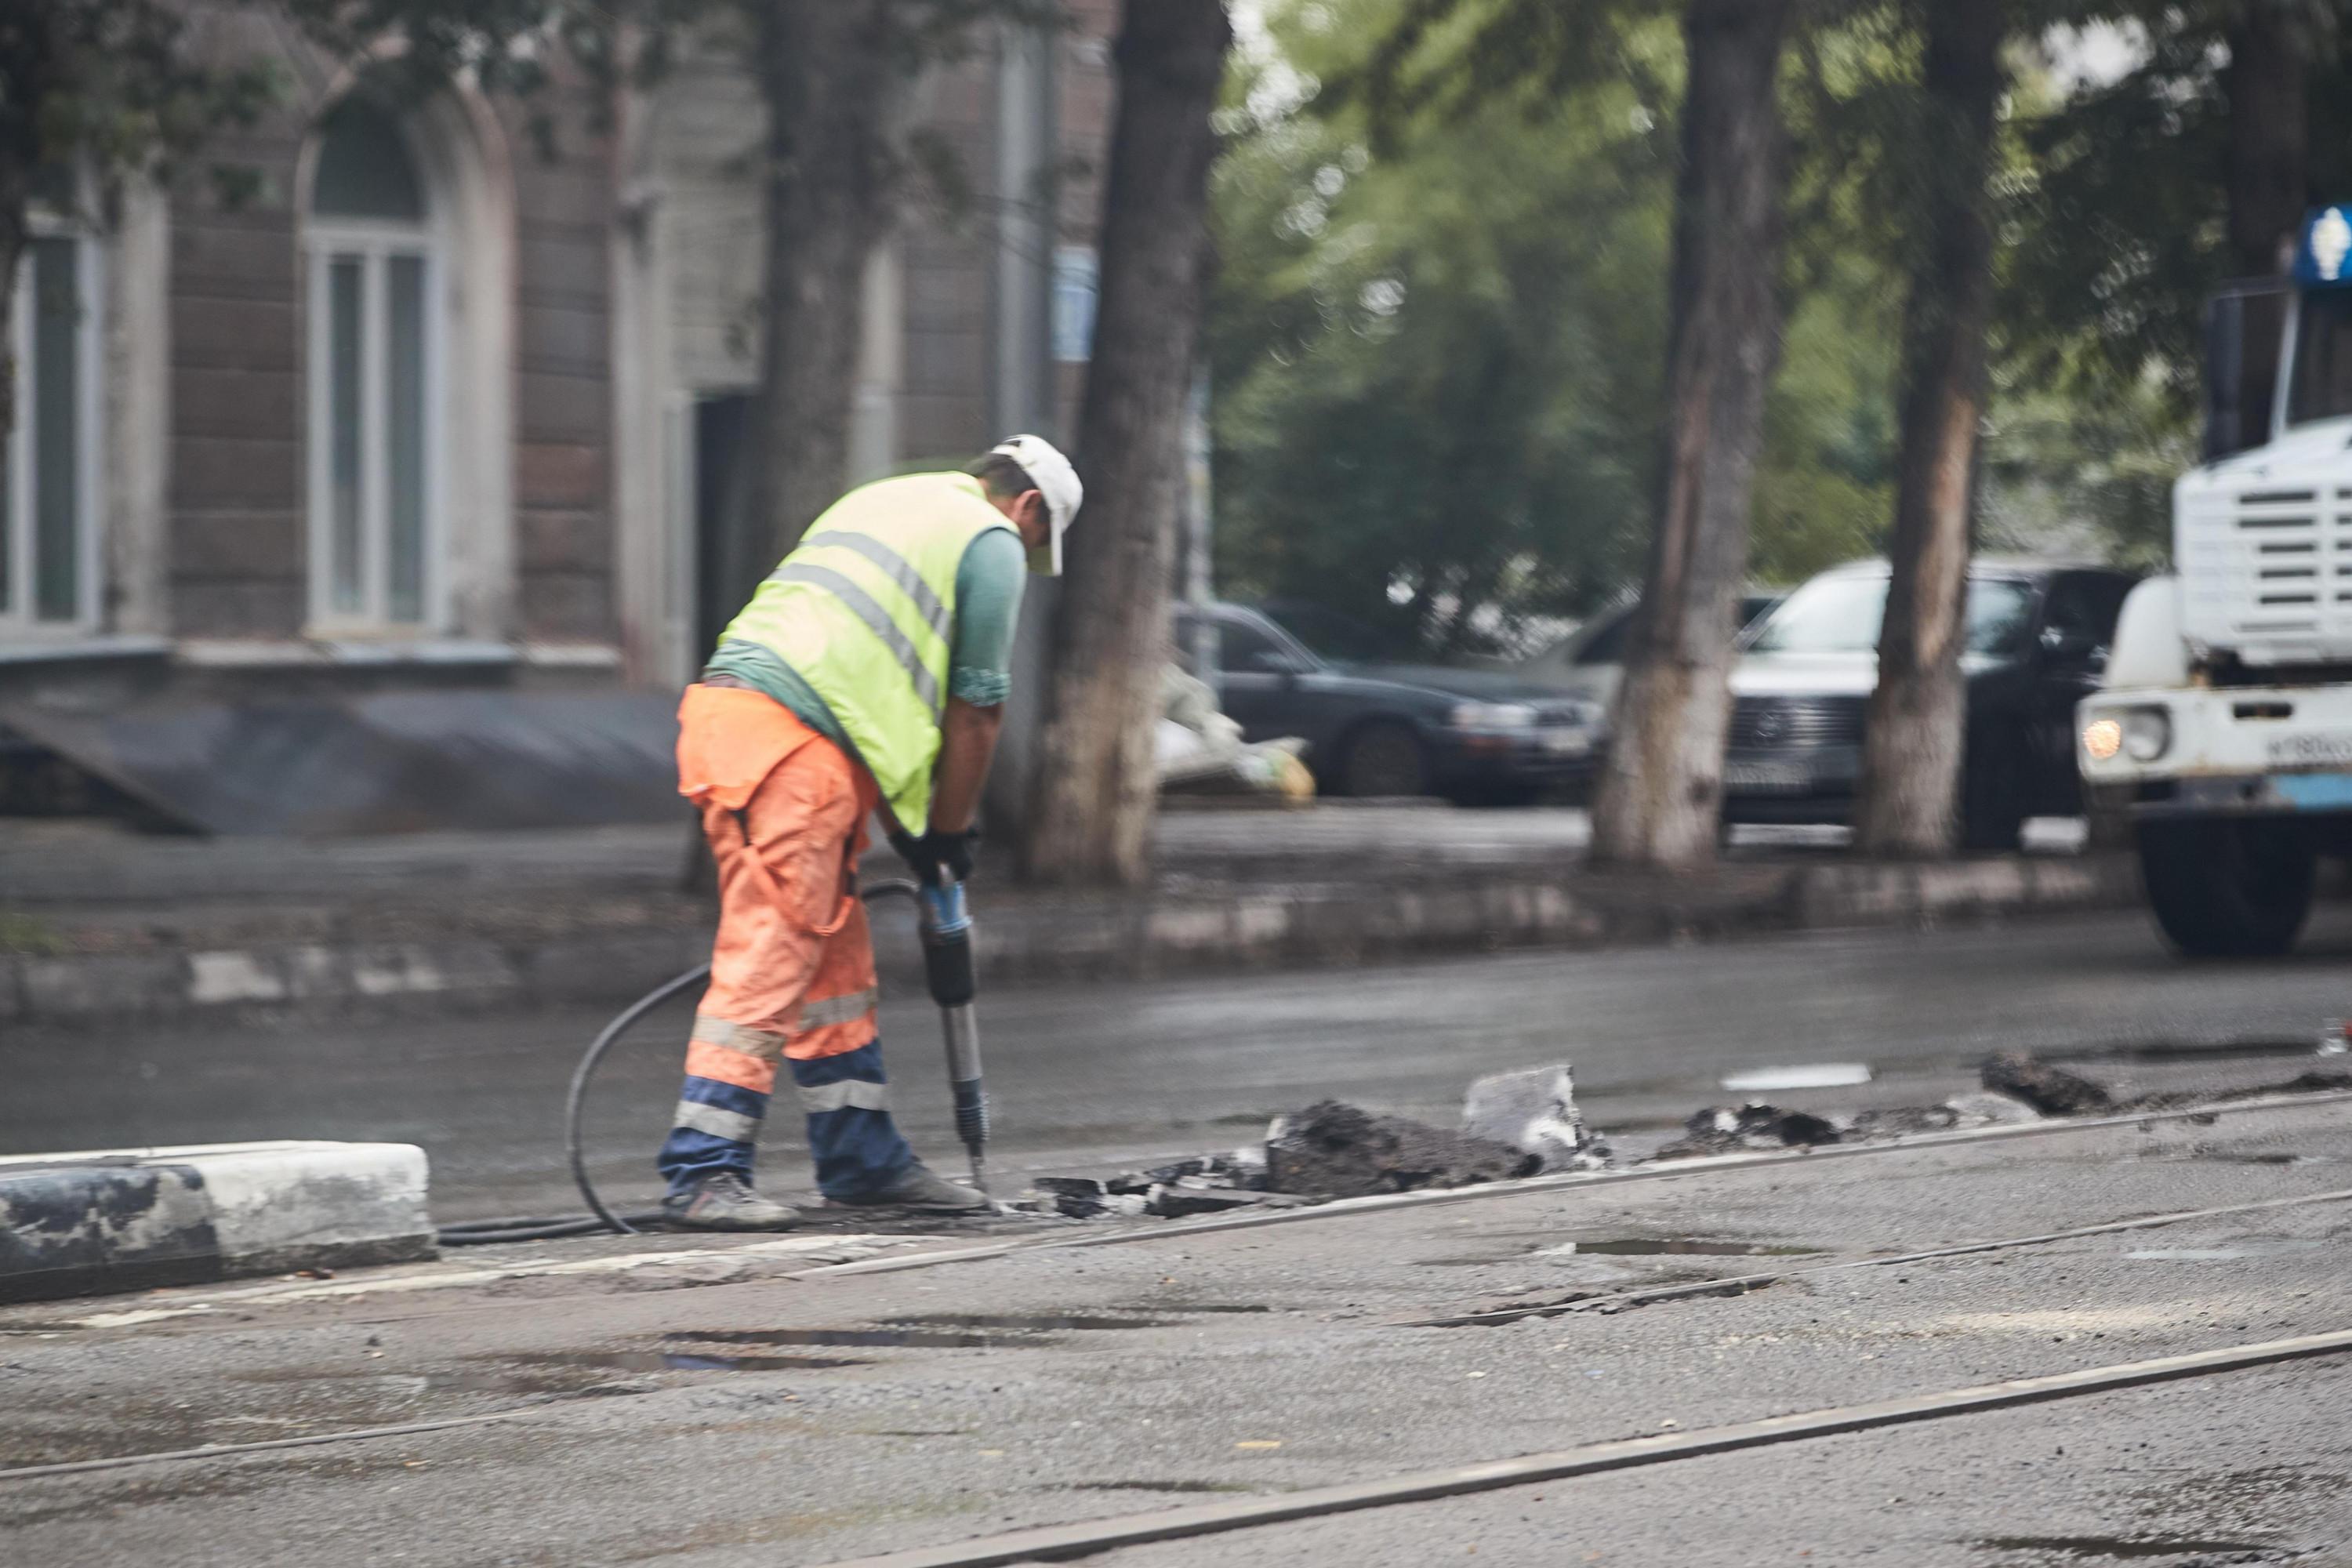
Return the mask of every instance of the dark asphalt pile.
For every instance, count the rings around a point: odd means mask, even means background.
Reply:
[[[1147,1216],[1175,1218],[1223,1212],[1262,1203],[1360,1196],[1517,1179],[1564,1168],[1605,1168],[1608,1151],[1577,1117],[1564,1067],[1482,1079],[1482,1087],[1513,1079],[1559,1079],[1556,1114],[1529,1120],[1517,1143],[1327,1100],[1272,1121],[1264,1144],[1104,1178],[1045,1177],[1011,1208],[1071,1219]],[[1822,1113],[1758,1102],[1703,1108],[1686,1119],[1681,1137],[1661,1147],[1645,1163],[1887,1139],[2018,1121],[2165,1109],[2209,1095],[2158,1094],[2125,1099],[2091,1079],[2019,1052],[1990,1057],[1979,1069],[1983,1090],[1934,1105],[1880,1107],[1852,1114]],[[2352,1070],[2312,1069],[2285,1081],[2223,1093],[2228,1100],[2352,1088]]]
[[[1822,1116],[1755,1101],[1735,1108],[1707,1108],[1693,1114],[1685,1123],[1685,1136],[1659,1149],[1652,1159],[1669,1160],[1837,1142],[1843,1135],[1838,1124]]]
[[[1538,1173],[1543,1158],[1508,1144],[1328,1100],[1276,1121],[1267,1139],[1268,1184],[1274,1192],[1351,1196],[1512,1179]]]
[[[1983,1089],[2021,1101],[2046,1115],[2063,1116],[2096,1114],[2116,1109],[2115,1099],[2104,1086],[2079,1075],[2051,1066],[2024,1053],[2001,1053],[1988,1059],[1979,1071]]]
[[[2234,1100],[2285,1094],[2323,1092],[2352,1088],[2352,1070],[2311,1069],[2282,1081],[2221,1091],[2165,1092],[2122,1099],[2103,1083],[2022,1053],[2008,1052],[1987,1058],[1979,1072],[1983,1090],[1937,1105],[1875,1108],[1850,1116],[1794,1110],[1759,1102],[1702,1109],[1685,1120],[1684,1136],[1659,1148],[1649,1159],[1664,1161],[1899,1137],[2004,1121],[2167,1110],[2212,1100]]]

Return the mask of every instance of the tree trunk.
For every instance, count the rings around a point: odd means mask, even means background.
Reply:
[[[2228,34],[2230,59],[2223,77],[2229,110],[2226,162],[2229,258],[2234,277],[2272,276],[2281,271],[2284,251],[2297,231],[2305,206],[2307,121],[2305,66],[2308,46],[2288,7],[2271,0],[2244,5]]]
[[[1873,854],[1936,856],[1948,853],[1953,841],[1966,734],[1966,696],[1960,664],[1967,636],[1968,573],[1979,437],[1987,385],[1987,338],[1993,292],[1993,241],[1987,209],[1996,108],[2005,82],[2000,58],[2007,7],[1997,0],[1937,0],[1929,11],[1923,75],[1926,122],[1920,146],[1924,229],[1906,312],[1899,453],[1889,589],[1879,645],[1879,676],[1868,710],[1855,822],[1857,847]]]
[[[1790,4],[1787,0],[1691,0],[1683,21],[1688,62],[1670,302],[1669,426],[1661,517],[1653,541],[1642,602],[1629,633],[1626,679],[1594,814],[1595,858],[1666,870],[1706,866],[1715,855],[1735,616],[1747,563],[1752,488],[1766,390],[1779,354],[1778,268],[1787,157],[1775,87]]]
[[[1079,421],[1077,460],[1088,491],[1084,513],[1067,542],[1033,822],[1024,869],[1034,879],[1068,884],[1139,885],[1149,877],[1149,832],[1157,792],[1151,738],[1158,713],[1176,532],[1185,494],[1184,429],[1199,329],[1204,262],[1207,173],[1216,146],[1211,124],[1232,31],[1222,0],[1127,0],[1116,52],[1118,94],[1100,237],[1100,291],[1096,338]]]
[[[727,582],[745,596],[845,486],[850,421],[861,343],[863,283],[868,257],[889,226],[906,76],[900,56],[906,45],[892,0],[770,0],[761,12],[757,66],[769,121],[765,155],[766,249],[762,299],[761,375],[728,511]]]

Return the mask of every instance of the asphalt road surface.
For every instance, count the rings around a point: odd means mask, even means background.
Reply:
[[[1442,1119],[1454,1114],[1464,1085],[1482,1072],[1557,1061],[1571,1063],[1591,1118],[1613,1130],[1661,1128],[1724,1094],[1717,1080],[1731,1068],[1827,1061],[1869,1063],[1880,1081],[1822,1102],[1934,1099],[1990,1050],[2188,1053],[2252,1042],[2293,1050],[2352,1009],[2352,911],[2324,910],[2297,956],[2273,963],[2198,966],[2173,958],[2133,913],[1919,932],[1821,933],[1731,943],[1581,953],[1533,953],[1365,969],[992,992],[980,1001],[1003,1168],[1079,1165],[1234,1144],[1254,1136],[1268,1116],[1329,1096]],[[280,1137],[385,1139],[421,1143],[433,1157],[436,1213],[446,1219],[576,1208],[562,1166],[562,1100],[572,1068],[604,1015],[562,1012],[488,1018],[11,1033],[0,1046],[0,1153]],[[665,1128],[690,1005],[682,1002],[624,1042],[598,1083],[590,1122],[593,1168],[625,1203],[653,1196],[648,1160]],[[937,1166],[959,1171],[932,1010],[919,994],[886,1002],[882,1026],[902,1122]],[[768,1183],[786,1191],[806,1183],[796,1129],[782,1115],[769,1140]],[[2102,1070],[2130,1077],[2160,1069],[2128,1060]]]
[[[1301,1490],[2291,1339],[2352,1328],[2352,1138],[2342,1102],[2174,1120],[1549,1190],[1503,1190],[1207,1234],[1141,1226],[1117,1247],[1023,1248],[913,1269],[786,1279],[794,1261],[698,1237],[641,1240],[700,1255],[626,1276],[568,1272],[585,1248],[508,1248],[512,1270],[423,1291],[359,1274],[0,1309],[0,1559],[50,1568],[302,1568],[348,1563],[790,1568],[938,1545],[1012,1530]],[[1473,1563],[2063,1568],[2130,1562],[2181,1568],[2257,1563],[2340,1568],[2352,1538],[2352,1356],[2336,1356],[1120,1552],[1091,1559],[1125,1568]],[[1688,1292],[1633,1309],[1448,1327],[1427,1321],[1478,1309],[1722,1279],[1780,1270],[1761,1289]],[[43,1477],[7,1470],[488,1415],[497,1423]],[[2175,1224],[2053,1238],[2051,1233],[2169,1214]],[[2005,1239],[2016,1244],[1922,1259],[1920,1250]]]

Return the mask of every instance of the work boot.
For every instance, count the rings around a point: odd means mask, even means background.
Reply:
[[[962,1214],[986,1211],[992,1206],[990,1199],[974,1188],[943,1179],[918,1160],[889,1185],[853,1195],[827,1197],[831,1205],[866,1207],[903,1207],[940,1213]]]
[[[740,1173],[724,1171],[702,1178],[687,1190],[666,1196],[661,1206],[669,1224],[683,1228],[724,1231],[782,1231],[800,1225],[802,1216],[792,1207],[759,1196]]]

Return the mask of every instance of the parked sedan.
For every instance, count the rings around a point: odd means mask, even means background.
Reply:
[[[1598,705],[1490,672],[1415,664],[1326,659],[1255,608],[1221,603],[1207,607],[1220,705],[1252,742],[1295,736],[1307,741],[1306,761],[1326,794],[1368,796],[1443,795],[1458,801],[1526,799],[1581,779],[1591,768],[1603,715]],[[1176,646],[1190,652],[1200,628],[1195,611],[1181,605],[1176,610]]]
[[[1963,667],[1968,702],[1960,805],[1964,843],[1972,848],[2014,848],[2024,820],[2032,815],[2079,815],[2082,799],[2074,764],[2072,719],[2077,702],[2097,686],[2131,574],[2098,567],[1980,559],[1970,569]],[[1864,711],[1877,678],[1876,651],[1890,576],[1885,562],[1833,568],[1796,589],[1752,634],[1731,679],[1734,697],[1724,776],[1726,822],[1834,823],[1849,820],[1860,770]]]
[[[1596,614],[1577,629],[1512,667],[1519,678],[1546,688],[1570,692],[1609,708],[1614,701],[1622,679],[1624,645],[1637,605],[1630,602]],[[1784,595],[1773,590],[1753,589],[1742,595],[1736,613],[1738,627],[1745,632],[1780,603]]]

